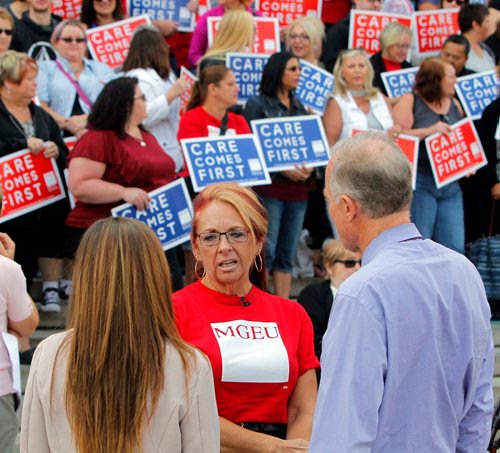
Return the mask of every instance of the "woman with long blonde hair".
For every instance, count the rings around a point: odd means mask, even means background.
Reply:
[[[76,451],[80,453],[149,451],[190,452],[218,451],[219,446],[219,431],[211,370],[207,360],[180,338],[175,325],[171,299],[171,280],[167,262],[158,239],[144,223],[124,218],[107,218],[95,222],[83,236],[75,258],[69,330],[49,337],[40,344],[34,356],[26,391],[22,420],[21,451]]]
[[[233,10],[226,13],[223,17],[213,43],[198,64],[199,73],[206,67],[215,64],[225,64],[226,60],[226,54],[229,52],[251,52],[253,46],[254,36],[254,24],[253,17],[248,11],[240,10]]]

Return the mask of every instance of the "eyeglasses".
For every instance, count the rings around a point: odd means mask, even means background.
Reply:
[[[0,29],[0,34],[4,33],[7,36],[11,36],[13,32],[13,30],[11,29]]]
[[[145,101],[146,101],[146,97],[145,94],[142,94],[139,96],[134,97],[134,100],[140,100],[138,99]]]
[[[299,71],[299,72],[301,71],[301,67],[299,65],[295,65],[290,67],[285,67],[285,69],[290,71],[293,72]]]
[[[292,33],[294,34],[290,34],[289,37],[290,40],[294,40],[296,39],[306,41],[304,40],[308,40],[311,38],[306,34],[298,34]]]
[[[468,0],[443,0],[443,3],[455,3],[456,5],[460,5],[468,3]]]
[[[231,231],[223,232],[205,232],[198,235],[201,244],[205,246],[214,246],[219,244],[221,239],[221,235],[225,235],[227,240],[230,244],[247,242],[248,238],[248,231],[243,229],[236,229]]]
[[[405,49],[403,50],[408,50],[410,47],[411,46],[407,44],[403,44],[397,43],[393,45],[395,46],[395,47],[402,50]]]
[[[85,42],[87,40],[84,38],[80,38],[66,37],[62,37],[58,39],[61,40],[66,43],[72,43],[74,42],[80,44]]]
[[[334,263],[342,263],[347,268],[352,268],[356,266],[356,264],[362,265],[361,264],[361,260],[335,260]]]

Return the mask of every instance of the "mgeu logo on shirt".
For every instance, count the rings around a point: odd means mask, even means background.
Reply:
[[[288,382],[289,376],[289,366],[288,355],[276,322],[259,322],[243,320],[235,320],[227,322],[211,324],[214,335],[219,345],[222,359],[222,382],[242,382],[269,383]]]

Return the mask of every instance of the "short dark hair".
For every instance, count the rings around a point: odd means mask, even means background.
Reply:
[[[82,1],[80,21],[85,24],[90,28],[95,26],[97,19],[95,10],[93,4],[93,0],[84,0]],[[116,4],[113,13],[113,17],[115,21],[123,20],[123,14],[121,8],[121,0],[116,0]]]
[[[165,40],[157,28],[149,25],[142,25],[134,33],[131,41],[129,50],[122,69],[125,72],[133,69],[140,68],[145,69],[152,68],[159,74],[162,79],[167,79],[170,73],[169,52],[169,47]]]
[[[487,7],[481,4],[466,4],[461,7],[458,18],[458,23],[461,33],[463,34],[471,30],[473,26],[473,21],[480,25],[482,24],[486,16],[488,16],[490,13]]]
[[[115,131],[119,138],[125,138],[126,134],[125,129],[126,124],[130,116],[134,102],[135,92],[135,88],[138,84],[138,79],[134,77],[119,77],[106,84],[98,97],[88,118],[88,124],[90,129],[99,130],[111,130]]]
[[[283,51],[274,54],[269,58],[263,72],[260,85],[260,93],[267,96],[275,97],[282,88],[282,80],[286,65],[289,60],[294,58],[298,60],[298,57],[293,53],[289,51]]]
[[[445,75],[445,64],[447,64],[444,60],[438,57],[431,57],[425,59],[421,64],[419,69],[415,77],[414,91],[418,93],[422,98],[428,102],[439,102],[443,97],[443,89],[442,91],[441,83]]]
[[[456,34],[451,34],[445,41],[442,47],[444,48],[444,46],[448,43],[453,43],[455,44],[464,46],[465,55],[468,56],[468,55],[470,51],[470,44],[469,42],[464,36]]]

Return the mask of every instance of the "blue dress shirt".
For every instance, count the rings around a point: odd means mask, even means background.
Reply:
[[[490,311],[479,274],[466,258],[430,240],[422,240],[414,224],[404,224],[385,231],[370,243],[363,255],[362,268],[340,285],[323,342],[322,363],[322,376],[315,416],[310,452],[433,452],[482,452],[486,450],[490,433],[493,404],[492,382],[494,351],[490,322]]]

